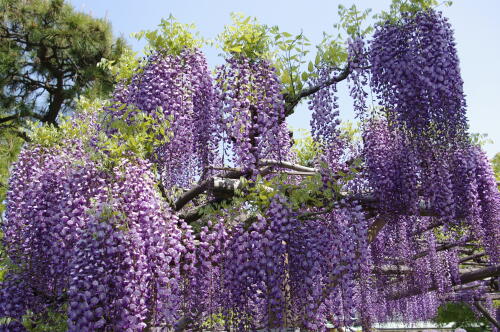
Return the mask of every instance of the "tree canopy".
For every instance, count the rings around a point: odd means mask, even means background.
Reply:
[[[125,47],[124,39],[113,39],[110,23],[102,19],[96,19],[86,14],[77,12],[68,4],[61,0],[38,0],[34,1],[2,0],[0,4],[1,15],[0,36],[1,43],[0,74],[1,93],[0,98],[0,124],[4,127],[26,119],[34,119],[56,125],[57,116],[64,110],[72,109],[74,105],[74,98],[93,84],[108,92],[112,87],[113,82],[107,73],[96,65],[102,58],[117,59]]]
[[[112,73],[118,82],[110,99],[80,97],[75,115],[54,126],[33,127],[29,133],[31,143],[24,145],[10,177],[5,221],[2,225],[5,273],[0,288],[0,329],[19,331],[45,326],[49,329],[74,331],[115,330],[142,331],[158,327],[185,330],[228,328],[247,331],[292,327],[313,331],[358,326],[369,332],[375,323],[396,320],[409,322],[433,318],[441,304],[451,301],[469,303],[495,327],[499,327],[494,301],[498,299],[500,267],[500,197],[491,163],[468,133],[465,99],[452,27],[433,1],[395,1],[372,28],[362,24],[370,12],[339,6],[341,39],[327,35],[317,50],[315,61],[304,61],[311,45],[302,33],[296,36],[259,23],[256,19],[237,15],[218,37],[224,63],[210,71],[201,47],[205,41],[195,32],[195,27],[177,22],[173,17],[163,20],[156,31],[141,31],[135,36],[147,39],[146,55],[140,59],[127,52],[117,61],[103,61],[99,67]],[[306,101],[312,114],[311,135],[296,145],[285,122],[301,101]],[[337,86],[347,82],[359,124],[358,128],[340,122]]]

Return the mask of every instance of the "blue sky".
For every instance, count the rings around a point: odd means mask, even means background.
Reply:
[[[325,1],[269,0],[232,1],[222,0],[77,0],[68,0],[76,9],[89,13],[96,17],[106,17],[112,24],[115,35],[124,35],[136,51],[140,51],[144,45],[129,37],[130,33],[142,30],[153,30],[161,19],[171,14],[184,23],[195,23],[202,36],[206,38],[215,38],[223,29],[224,25],[230,24],[230,12],[241,12],[246,15],[255,16],[261,23],[280,26],[280,30],[298,34],[302,30],[314,45],[321,41],[323,31],[334,32],[332,25],[338,21],[337,8],[339,3],[349,6],[354,3],[361,9],[370,8],[376,13],[389,7],[390,0]],[[471,132],[487,134],[494,143],[485,145],[485,149],[490,157],[500,151],[500,20],[497,15],[500,11],[500,0],[456,0],[451,7],[442,7],[445,16],[449,18],[454,29],[468,106],[468,115]],[[293,128],[309,128],[310,113],[302,104],[288,121]],[[341,115],[343,119],[352,119],[352,104],[343,88],[340,92]],[[206,48],[205,52],[211,67],[219,63],[218,50]]]

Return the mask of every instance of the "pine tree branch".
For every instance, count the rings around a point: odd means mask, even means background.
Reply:
[[[13,120],[18,118],[18,115],[16,114],[8,116],[1,118],[0,119],[0,124],[3,123]]]

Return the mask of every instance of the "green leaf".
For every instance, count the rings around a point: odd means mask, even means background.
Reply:
[[[0,317],[0,326],[5,325],[11,324],[10,323],[14,320],[11,317]]]
[[[289,74],[288,72],[284,72],[281,78],[283,84],[289,84],[291,83],[291,79]]]
[[[229,48],[229,51],[239,53],[242,51],[242,47],[239,45],[237,46],[236,46]]]

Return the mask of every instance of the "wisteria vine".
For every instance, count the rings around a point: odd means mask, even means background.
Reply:
[[[492,312],[490,291],[497,281],[500,258],[500,196],[490,163],[481,148],[469,142],[462,81],[451,26],[439,12],[431,10],[402,14],[399,20],[380,23],[370,42],[358,37],[347,42],[346,72],[356,115],[362,122],[362,149],[351,148],[351,161],[342,157],[352,142],[341,134],[337,88],[342,70],[320,61],[299,98],[310,96],[312,138],[319,147],[312,166],[299,165],[291,148],[293,142],[285,121],[287,97],[272,59],[231,52],[211,76],[204,54],[198,48],[156,49],[146,56],[128,82],[119,82],[112,98],[97,114],[77,116],[69,122],[68,132],[84,124],[89,129],[85,137],[74,136],[57,142],[38,139],[23,148],[10,179],[2,241],[10,268],[0,283],[0,318],[8,318],[0,331],[24,331],[26,320],[59,315],[68,331],[141,331],[160,328],[180,330],[229,329],[244,331],[293,327],[308,331],[325,331],[327,327],[346,328],[357,325],[368,331],[377,323],[396,320],[407,321],[431,319],[442,302],[459,299],[473,304],[482,303]],[[120,130],[134,132],[127,137],[135,144],[151,144],[140,157],[120,149]],[[368,113],[368,89],[372,89],[381,109]],[[133,141],[139,128],[156,141]],[[468,262],[485,268],[473,271],[463,269]],[[148,122],[147,128],[133,127],[138,118]],[[176,199],[185,199],[189,203],[176,205]],[[218,183],[232,184],[221,189]]]

